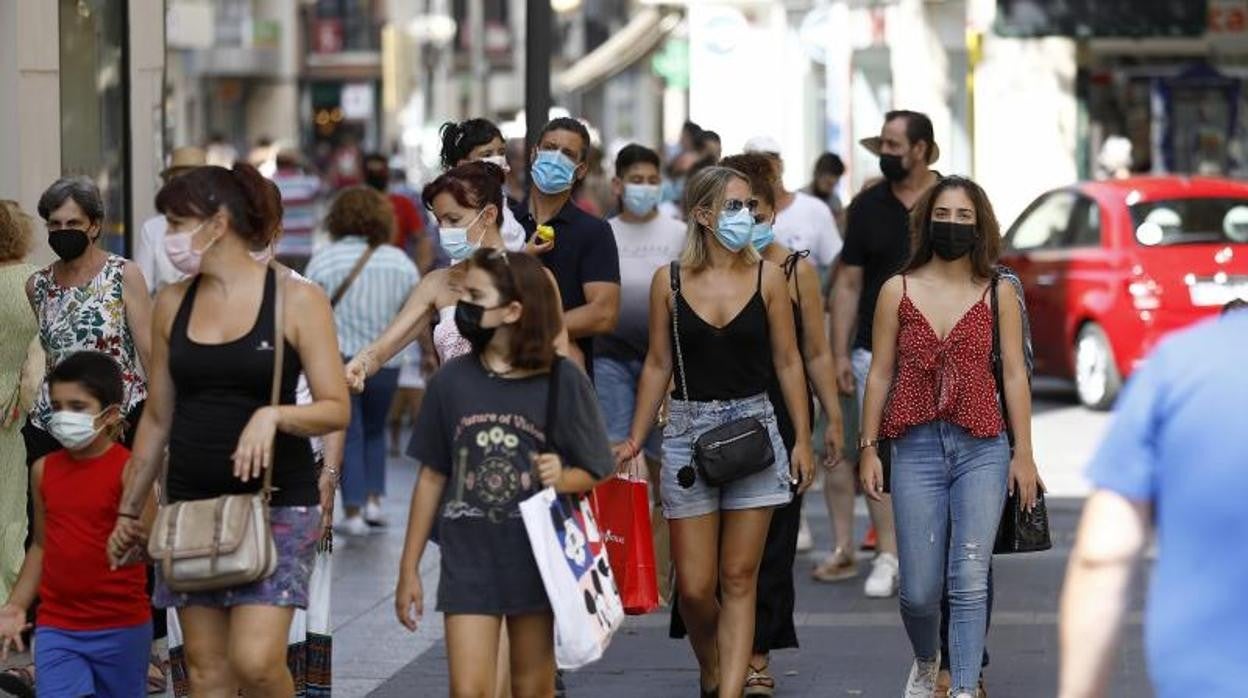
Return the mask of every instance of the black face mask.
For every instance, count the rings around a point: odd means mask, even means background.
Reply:
[[[885,154],[879,155],[879,166],[881,171],[885,178],[892,182],[898,182],[904,180],[908,174],[908,169],[903,166],[902,160],[901,156]]]
[[[488,346],[498,327],[485,327],[481,325],[483,314],[488,309],[481,305],[461,300],[456,304],[455,321],[456,327],[461,336],[470,344],[474,353],[479,354]]]
[[[388,190],[389,180],[388,174],[384,173],[370,173],[365,174],[365,181],[368,185],[377,190],[384,193]]]
[[[958,259],[968,254],[973,248],[977,238],[975,225],[940,221],[932,221],[930,225],[930,239],[933,252],[944,260],[951,261]]]
[[[64,261],[68,262],[83,256],[91,242],[87,232],[78,229],[66,228],[49,231],[49,244],[53,251]]]

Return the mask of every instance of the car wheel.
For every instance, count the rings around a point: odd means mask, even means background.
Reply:
[[[1090,409],[1101,411],[1110,409],[1121,387],[1121,377],[1115,362],[1112,349],[1108,337],[1100,326],[1090,322],[1081,329],[1075,347],[1075,362],[1076,385],[1079,398],[1082,404]]]

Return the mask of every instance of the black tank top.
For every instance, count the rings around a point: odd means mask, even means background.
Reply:
[[[169,343],[169,368],[175,388],[175,403],[169,445],[167,488],[170,501],[193,500],[260,490],[261,480],[243,482],[234,477],[231,457],[243,430],[257,409],[269,404],[274,362],[275,325],[274,321],[275,273],[267,270],[262,301],[253,328],[240,339],[222,344],[199,344],[188,338],[188,324],[200,280],[196,277],[188,289],[172,325]],[[319,502],[314,461],[309,439],[278,432],[274,442],[273,506],[311,506]],[[297,383],[302,367],[297,351],[287,342],[284,351],[281,404],[294,404]]]
[[[778,377],[773,371],[768,390],[768,394],[777,418],[778,430],[787,449],[791,452],[796,442],[795,427],[787,407]],[[802,314],[800,285],[796,273],[799,260],[808,256],[808,251],[791,253],[784,262],[783,269],[787,279],[795,284],[797,299],[792,303],[794,315],[797,345],[799,354],[803,352],[804,322]],[[813,429],[814,407],[808,378],[807,388],[810,423]]]
[[[680,334],[679,338],[689,395],[683,395],[680,376],[675,376],[676,382],[673,398],[697,401],[730,400],[751,397],[765,392],[774,372],[766,305],[761,290],[762,262],[760,262],[755,292],[741,311],[720,329],[704,321],[687,303],[680,292],[679,266],[672,267],[675,285],[674,300]],[[676,356],[675,336],[672,356]]]

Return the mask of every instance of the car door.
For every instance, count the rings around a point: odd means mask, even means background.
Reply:
[[[1067,307],[1067,250],[1065,246],[1073,213],[1078,203],[1078,196],[1073,190],[1059,190],[1045,195],[1032,204],[1018,219],[1007,234],[1004,261],[1017,271],[1023,283],[1031,326],[1036,373],[1046,375],[1062,375],[1068,349],[1065,345],[1064,330]]]
[[[1062,265],[1058,287],[1062,289],[1063,317],[1059,340],[1063,350],[1058,356],[1060,360],[1052,370],[1053,374],[1062,377],[1074,377],[1074,349],[1080,321],[1090,320],[1101,325],[1104,330],[1112,335],[1111,327],[1105,323],[1116,299],[1115,290],[1121,281],[1116,275],[1113,257],[1103,244],[1100,204],[1094,199],[1084,194],[1078,194],[1067,233],[1060,246]]]

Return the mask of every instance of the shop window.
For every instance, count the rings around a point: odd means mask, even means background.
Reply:
[[[103,228],[104,248],[118,254],[126,254],[126,226],[129,213],[125,159],[128,151],[128,134],[124,104],[127,78],[122,59],[126,4],[104,0],[59,0],[59,55],[61,142],[61,168],[64,175],[86,175],[100,188],[105,206]]]

